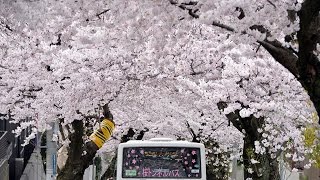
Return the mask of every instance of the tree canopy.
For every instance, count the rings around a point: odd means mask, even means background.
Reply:
[[[113,113],[116,125],[116,130],[110,143],[117,144],[121,141],[120,137],[132,127],[137,131],[145,130],[144,138],[163,136],[192,140],[194,138],[202,142],[213,141],[219,143],[219,152],[241,151],[233,147],[241,147],[242,139],[247,133],[236,119],[254,117],[263,124],[257,130],[261,137],[255,141],[255,153],[268,154],[275,159],[282,152],[287,152],[286,157],[298,161],[304,161],[304,155],[311,152],[312,147],[305,146],[303,133],[307,127],[316,125],[319,120],[317,113],[320,109],[320,87],[319,2],[315,0],[254,1],[250,0],[236,1],[232,0],[214,1],[155,0],[101,1],[91,0],[35,1],[20,0],[16,1],[1,1],[0,18],[0,85],[1,91],[0,110],[2,114],[12,114],[15,123],[20,123],[17,133],[31,125],[34,133],[27,139],[32,139],[37,131],[46,131],[50,122],[63,118],[63,127],[75,121],[90,117],[101,117],[101,106],[108,104]],[[229,115],[237,110],[239,116],[233,120]],[[228,104],[222,109],[217,106],[220,102]],[[25,121],[25,117],[31,117],[32,121]]]

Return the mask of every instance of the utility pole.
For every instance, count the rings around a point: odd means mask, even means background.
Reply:
[[[57,122],[53,122],[49,125],[51,125],[51,129],[47,130],[46,137],[46,148],[47,146],[46,153],[46,180],[54,180],[56,179],[57,171],[57,142],[53,141],[53,136],[55,133],[56,135],[58,130],[58,126]]]

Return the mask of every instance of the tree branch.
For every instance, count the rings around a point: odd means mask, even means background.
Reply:
[[[266,1],[273,6],[275,9],[276,7],[276,5],[269,0]]]
[[[187,120],[185,123],[189,132],[193,138],[192,141],[193,142],[200,142],[199,138],[198,140],[199,136],[200,135],[196,135],[193,129],[191,128],[189,123],[188,122]]]
[[[113,99],[111,99],[105,104],[107,104],[107,108],[109,104],[117,98],[122,91],[125,85],[126,85],[125,81],[119,88],[119,90],[115,92],[115,95],[111,98]]]
[[[197,13],[199,9],[196,9],[194,10],[188,6],[192,6],[197,5],[197,2],[195,1],[191,1],[187,3],[183,3],[179,4],[174,0],[169,0],[169,1],[171,4],[176,6],[182,9],[183,10],[187,10],[189,15],[193,17],[194,18],[199,18],[199,15],[195,13]]]
[[[273,58],[283,66],[289,70],[294,76],[298,78],[299,76],[299,72],[297,66],[298,57],[293,54],[296,52],[294,52],[288,48],[283,47],[279,42],[275,41],[272,41],[264,40],[262,41],[256,41],[260,44],[273,56]],[[221,23],[217,21],[212,21],[212,26],[216,26],[231,32],[236,32],[234,28],[230,26]],[[263,27],[259,25],[254,25],[249,28],[251,29],[255,29],[261,32],[262,33],[267,33],[268,36],[268,30]],[[177,3],[174,2],[176,1],[170,0],[171,4],[176,5],[177,7]],[[247,32],[242,32],[242,34],[247,34]],[[191,15],[191,16],[195,18],[195,17]]]
[[[104,14],[109,11],[111,10],[109,9],[107,9],[95,15],[100,19],[102,17],[99,17],[103,14]]]
[[[50,43],[50,46],[57,45],[55,46],[60,46],[61,44],[61,38],[62,34],[60,32],[58,35],[57,42],[53,43],[54,42]]]
[[[261,128],[264,122],[263,119],[265,118],[257,118],[252,115],[251,115],[248,117],[241,117],[240,114],[240,110],[236,110],[233,112],[228,113],[230,114],[226,114],[226,116],[232,123],[241,133],[243,129],[244,129],[248,135],[245,135],[253,138],[257,138],[259,137],[259,133],[257,132],[257,128]],[[219,110],[223,110],[228,107],[227,103],[225,102],[219,101],[221,102],[217,103],[218,107]],[[240,103],[242,108],[247,108],[247,106],[245,106],[241,103]]]
[[[13,30],[8,24],[3,21],[5,20],[1,20],[0,22],[4,28],[10,31],[11,33]]]
[[[258,43],[262,45],[272,56],[274,59],[287,69],[297,78],[299,78],[299,72],[297,66],[298,57],[295,55],[288,49],[278,45],[276,41],[271,42],[266,40],[262,41],[258,41]]]
[[[240,117],[238,113],[232,112],[228,114],[226,114],[226,116],[229,122],[232,122],[233,126],[237,128],[241,133],[243,128],[243,127],[240,121],[239,122]],[[227,104],[226,102],[222,102],[222,101],[218,103],[217,102],[218,109],[222,111],[229,106]]]
[[[212,24],[214,26],[216,26],[229,31],[231,32],[235,32],[234,28],[233,28],[229,26],[216,21],[213,21]]]
[[[194,60],[192,58],[191,60],[190,66],[191,72],[190,76],[191,75],[195,76],[194,75],[204,74],[206,72],[200,71],[196,72],[195,69],[196,68],[202,64],[204,63],[201,63],[195,66],[194,64]]]

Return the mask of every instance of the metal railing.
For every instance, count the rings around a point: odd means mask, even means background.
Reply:
[[[11,157],[13,149],[13,144],[11,141],[7,148],[6,153],[6,157],[5,157],[8,161],[10,157]]]
[[[6,131],[0,131],[0,164],[4,163],[2,162],[7,160],[11,157],[12,153],[12,143],[8,141],[8,132]]]

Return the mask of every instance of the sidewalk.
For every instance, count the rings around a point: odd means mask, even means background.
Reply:
[[[45,180],[45,173],[43,167],[42,159],[41,158],[40,151],[36,149],[35,149],[31,155],[31,156],[21,177],[20,180]]]

